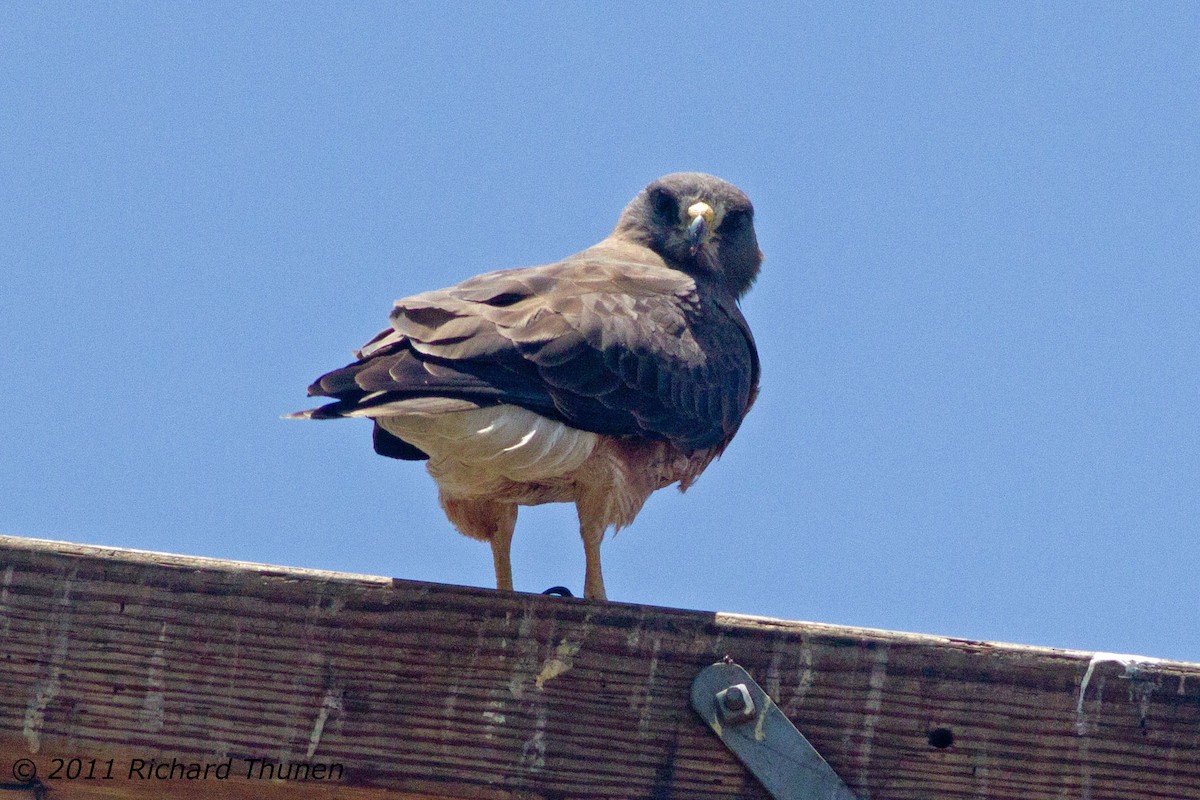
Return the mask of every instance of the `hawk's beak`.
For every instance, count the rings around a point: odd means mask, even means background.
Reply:
[[[690,246],[697,247],[707,242],[712,235],[714,212],[711,206],[703,201],[699,201],[690,206],[687,210],[688,215],[691,219],[687,229],[687,235]]]

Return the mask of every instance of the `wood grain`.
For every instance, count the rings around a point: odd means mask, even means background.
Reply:
[[[0,783],[20,758],[33,760],[51,798],[233,797],[438,798],[764,798],[766,794],[689,708],[690,683],[698,670],[726,655],[744,665],[859,796],[876,800],[971,798],[1174,800],[1200,796],[1200,665],[1150,660],[1136,662],[1083,653],[806,623],[520,594],[32,540],[0,536]],[[232,765],[227,778],[130,777],[132,760]],[[341,768],[335,779],[279,780],[244,773],[260,762]],[[110,780],[49,778],[57,759],[115,762]]]

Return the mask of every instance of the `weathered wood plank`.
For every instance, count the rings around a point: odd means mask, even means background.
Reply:
[[[210,797],[479,798],[763,798],[762,790],[689,708],[689,688],[696,671],[728,654],[748,669],[858,795],[883,800],[1082,797],[1100,800],[1200,797],[1200,665],[1169,662],[1124,663],[1083,653],[739,616],[612,604],[0,537],[0,782],[19,759],[31,759],[54,798]],[[208,780],[140,778],[134,760],[212,764]],[[55,758],[114,763],[112,780],[50,778]],[[258,762],[326,767],[331,775],[306,781],[267,779],[252,772]],[[228,762],[228,778],[212,771]]]

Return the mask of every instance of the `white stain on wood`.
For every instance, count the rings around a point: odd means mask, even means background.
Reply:
[[[781,693],[780,669],[784,650],[780,638],[772,639],[770,651],[771,656],[764,681],[764,689],[774,702],[778,703]]]
[[[61,679],[67,659],[72,630],[71,595],[76,573],[73,569],[58,589],[57,607],[49,625],[54,628],[54,639],[44,676],[33,684],[31,696],[27,704],[22,727],[22,734],[32,754],[40,752],[41,735],[47,709],[60,693]]]
[[[868,682],[868,691],[862,728],[862,742],[858,758],[859,765],[858,786],[869,786],[870,768],[876,727],[882,711],[884,691],[886,681],[889,652],[885,645],[875,649],[875,656]]]
[[[509,696],[518,700],[524,697],[527,688],[538,672],[539,663],[538,654],[539,644],[532,635],[535,620],[532,611],[527,609],[518,624],[516,648],[517,653],[511,668],[508,684]]]
[[[1162,659],[1134,655],[1102,652],[1095,652],[1090,660],[1081,680],[1076,709],[1076,734],[1082,736],[1089,732],[1089,722],[1085,714],[1085,701],[1088,688],[1097,666],[1104,663],[1117,663],[1126,669],[1122,677],[1135,682],[1130,689],[1132,700],[1135,692],[1139,694],[1138,698],[1141,717],[1143,723],[1148,713],[1150,696],[1158,685],[1150,683],[1143,667],[1161,663]],[[1103,701],[1103,678],[1101,678],[1096,695],[1096,711],[1099,712]]]
[[[14,567],[10,565],[5,568],[3,575],[2,583],[0,583],[0,618],[2,618],[2,632],[6,639],[9,635],[11,622],[9,616],[10,612],[9,605],[9,592],[13,577],[14,571]]]
[[[803,702],[806,695],[813,684],[814,677],[813,662],[813,652],[811,644],[806,641],[802,641],[799,647],[799,651],[796,657],[796,675],[795,686],[786,704],[781,707],[786,716],[792,717],[797,713]]]
[[[655,736],[649,711],[650,705],[649,699],[655,692],[655,684],[659,663],[659,656],[662,643],[662,634],[655,632],[652,638],[652,646],[651,657],[648,664],[647,676],[639,691],[630,695],[630,710],[638,713],[638,730],[639,740]]]
[[[309,743],[306,753],[306,758],[310,760],[314,757],[320,742],[326,724],[331,714],[342,711],[341,691],[339,688],[331,686],[327,690],[323,698],[321,707],[318,711],[309,739]]]
[[[137,716],[139,728],[144,731],[153,733],[162,729],[164,724],[164,702],[166,662],[165,651],[167,639],[167,623],[163,622],[147,666],[146,689],[142,704]]]
[[[542,667],[535,680],[536,687],[540,690],[544,689],[546,683],[569,671],[573,665],[573,657],[579,653],[582,644],[563,639],[557,647],[554,655],[549,658],[543,663]]]
[[[538,772],[544,769],[546,764],[546,729],[548,718],[548,711],[545,705],[538,705],[534,733],[522,746],[521,763],[531,772]]]

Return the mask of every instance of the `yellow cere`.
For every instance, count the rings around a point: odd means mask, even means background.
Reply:
[[[690,206],[687,210],[689,218],[694,219],[702,216],[707,224],[711,226],[714,218],[714,211],[710,205],[702,201],[698,201]]]

